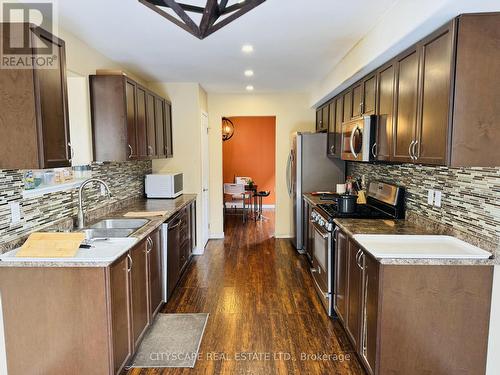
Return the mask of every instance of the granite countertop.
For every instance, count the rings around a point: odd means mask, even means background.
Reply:
[[[343,231],[348,235],[356,242],[354,235],[365,234],[398,235],[442,235],[443,233],[432,227],[426,227],[408,220],[389,220],[367,219],[335,219],[334,221],[339,227]],[[413,259],[391,258],[376,258],[381,264],[394,265],[491,265],[495,264],[495,259]],[[369,252],[369,249],[363,249]]]
[[[144,239],[166,221],[197,198],[195,194],[185,194],[175,199],[138,199],[133,201],[126,205],[119,205],[115,211],[108,209],[105,215],[94,214],[89,216],[86,228],[100,220],[110,218],[120,218],[128,212],[141,211],[166,211],[165,215],[152,217],[144,217],[150,221],[129,236],[129,241],[125,241],[118,239],[112,239],[103,246],[108,248],[115,246],[115,251],[111,252],[113,254],[112,258],[104,256],[95,258],[87,257],[83,254],[86,250],[82,249],[76,256],[78,260],[72,261],[71,258],[57,259],[23,260],[23,258],[15,258],[15,260],[5,261],[0,261],[0,267],[107,267],[129,250],[136,244]],[[3,254],[3,256],[11,256],[16,250],[14,250],[9,253]],[[103,248],[103,254],[106,249]]]
[[[311,204],[315,206],[319,204],[326,203],[329,201],[321,200],[320,197],[321,196],[313,195],[310,193],[304,193],[303,196],[303,198],[309,202]]]

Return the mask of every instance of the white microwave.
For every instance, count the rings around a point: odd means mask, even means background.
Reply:
[[[145,180],[145,192],[147,198],[174,198],[178,197],[183,194],[183,173],[173,173],[169,174],[152,174],[146,175]]]

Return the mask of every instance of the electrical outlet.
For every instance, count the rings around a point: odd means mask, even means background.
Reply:
[[[434,205],[437,207],[441,207],[442,205],[442,195],[441,191],[435,191]]]
[[[432,205],[434,204],[434,200],[435,196],[434,190],[430,189],[428,191],[428,197],[427,199],[428,205]]]
[[[21,220],[21,210],[20,203],[18,202],[12,202],[8,205],[10,206],[11,216],[11,224],[16,224],[20,222]]]

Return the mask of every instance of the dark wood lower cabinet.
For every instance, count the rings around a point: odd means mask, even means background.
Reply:
[[[135,246],[130,252],[131,263],[130,267],[131,279],[131,290],[132,296],[131,300],[132,322],[133,342],[134,348],[137,346],[148,324],[149,319],[148,314],[148,303],[147,292],[148,288],[147,265],[146,260],[147,256],[146,241],[143,241]]]
[[[124,255],[109,268],[110,292],[111,327],[113,364],[114,374],[117,374],[125,365],[130,358],[133,352],[132,345],[132,334],[129,323],[131,319],[131,300],[129,270],[129,259],[127,255]]]
[[[152,322],[153,317],[162,303],[162,274],[161,253],[160,234],[159,230],[155,230],[148,238],[147,267],[149,284],[148,294],[149,304],[149,320]]]
[[[340,230],[336,237],[336,266],[335,309],[361,361],[368,373],[377,375],[394,374],[416,375],[425,374],[484,374],[486,370],[486,356],[487,352],[493,276],[493,266],[468,265],[400,265],[382,264]],[[347,305],[342,309],[342,295],[347,295]]]

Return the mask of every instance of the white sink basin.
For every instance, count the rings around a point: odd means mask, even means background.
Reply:
[[[477,247],[451,236],[427,235],[363,235],[354,235],[355,240],[377,258],[401,258],[424,259],[488,259],[492,254]]]

